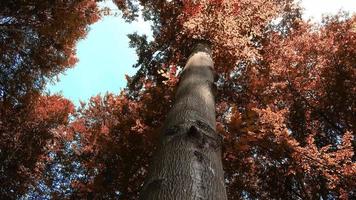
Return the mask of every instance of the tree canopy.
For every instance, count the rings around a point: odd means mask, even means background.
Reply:
[[[95,1],[59,1],[54,4],[20,2],[17,6],[13,3],[1,3],[0,32],[2,53],[1,58],[1,114],[0,129],[2,134],[0,140],[1,147],[0,196],[15,198],[26,193],[31,184],[35,191],[39,180],[52,187],[58,174],[47,173],[49,165],[79,166],[80,172],[73,170],[63,178],[70,181],[70,192],[56,191],[46,192],[54,198],[99,199],[138,199],[154,151],[156,147],[163,120],[172,104],[177,84],[191,47],[200,40],[211,44],[216,71],[216,96],[217,130],[223,138],[223,160],[228,199],[351,199],[356,196],[355,129],[355,110],[356,16],[342,15],[324,18],[322,24],[314,25],[301,19],[301,9],[291,0],[210,0],[188,1],[142,0],[138,1],[116,0],[116,4],[128,21],[134,20],[141,8],[144,19],[153,21],[153,41],[147,41],[147,37],[136,34],[129,35],[131,46],[135,48],[138,55],[137,75],[127,78],[128,86],[119,94],[92,97],[88,103],[75,110],[70,102],[59,96],[33,96],[29,89],[40,93],[43,82],[74,64],[74,46],[76,41],[85,35],[88,24],[93,23],[99,16]],[[29,93],[28,101],[19,100]],[[82,174],[74,179],[72,173]]]
[[[74,114],[74,107],[70,101],[56,95],[50,96],[41,94],[46,82],[54,79],[56,75],[73,66],[77,60],[75,54],[75,46],[77,41],[85,36],[89,25],[99,19],[99,11],[95,1],[90,0],[74,1],[44,1],[24,0],[8,1],[0,1],[0,115],[0,194],[0,198],[18,198],[28,190],[29,184],[38,178],[42,172],[41,168],[45,165],[47,156],[46,145],[64,133],[56,134],[52,130],[66,125],[69,121],[69,115]]]

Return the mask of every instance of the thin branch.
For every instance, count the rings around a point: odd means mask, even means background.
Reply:
[[[335,129],[341,133],[341,134],[345,132],[345,130],[339,127],[328,118],[321,110],[316,108],[310,104],[306,98],[294,87],[293,87],[292,83],[288,80],[288,86],[291,91],[295,94],[299,96],[306,105],[313,110],[321,117],[330,125]]]
[[[0,31],[11,32],[18,32],[25,33],[25,31],[21,29],[14,28],[10,28],[5,26],[0,26]]]

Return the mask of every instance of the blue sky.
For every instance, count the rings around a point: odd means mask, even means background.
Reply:
[[[119,93],[120,90],[126,86],[125,74],[134,75],[137,70],[131,67],[137,60],[135,49],[129,48],[129,41],[126,34],[136,32],[143,34],[151,35],[150,25],[141,19],[132,23],[127,23],[118,16],[104,16],[100,21],[90,26],[90,30],[86,38],[78,42],[77,47],[77,55],[79,62],[72,68],[68,70],[63,74],[58,77],[60,81],[55,83],[50,83],[46,88],[52,93],[60,93],[67,98],[71,100],[77,105],[79,105],[79,100],[86,101],[91,97],[100,93],[103,95],[107,92]],[[112,7],[113,3],[106,3],[105,6]]]
[[[150,26],[151,25],[141,19],[130,24],[123,21],[120,16],[105,16],[98,22],[90,26],[90,30],[86,38],[78,42],[77,47],[77,54],[79,61],[75,67],[66,71],[66,72],[58,77],[60,81],[53,84],[48,84],[47,89],[52,93],[60,93],[67,98],[71,100],[77,105],[79,105],[79,100],[86,101],[91,97],[100,93],[103,95],[107,92],[117,93],[126,86],[125,74],[134,75],[136,70],[131,67],[136,61],[137,57],[134,49],[129,48],[127,34],[137,31],[138,33],[151,35]],[[306,19],[311,19],[315,22],[320,21],[322,13],[335,14],[341,9],[353,12],[356,12],[356,0],[304,0],[300,3],[305,9],[303,17]],[[114,8],[114,5],[108,0],[103,6]]]

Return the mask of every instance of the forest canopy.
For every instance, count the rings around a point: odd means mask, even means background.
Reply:
[[[77,62],[75,48],[76,42],[86,36],[89,25],[99,20],[104,11],[99,8],[96,0],[40,1],[0,1],[0,199],[139,199],[154,155],[157,150],[166,117],[178,98],[175,94],[180,83],[186,74],[184,67],[196,44],[209,44],[214,65],[214,82],[211,86],[215,99],[216,123],[215,131],[221,138],[221,159],[224,171],[223,178],[228,199],[350,199],[356,198],[355,128],[356,58],[356,15],[341,14],[325,17],[321,24],[312,24],[303,20],[301,7],[292,0],[186,0],[114,0],[122,17],[129,22],[137,18],[140,12],[144,19],[152,22],[153,40],[148,42],[146,35],[129,34],[130,46],[136,49],[138,59],[136,64],[137,74],[127,78],[128,86],[119,93],[94,96],[87,102],[76,108],[71,101],[59,95],[45,94],[44,85]]]

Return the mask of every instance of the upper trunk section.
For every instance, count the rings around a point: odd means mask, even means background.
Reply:
[[[200,43],[196,45],[182,73],[181,79],[177,90],[175,102],[167,117],[163,130],[161,139],[161,143],[157,151],[141,195],[142,199],[153,200],[203,200],[207,199],[216,200],[223,200],[227,199],[224,184],[224,177],[221,159],[221,138],[215,131],[216,122],[215,118],[214,83],[213,62],[211,56],[211,50],[207,44]]]

